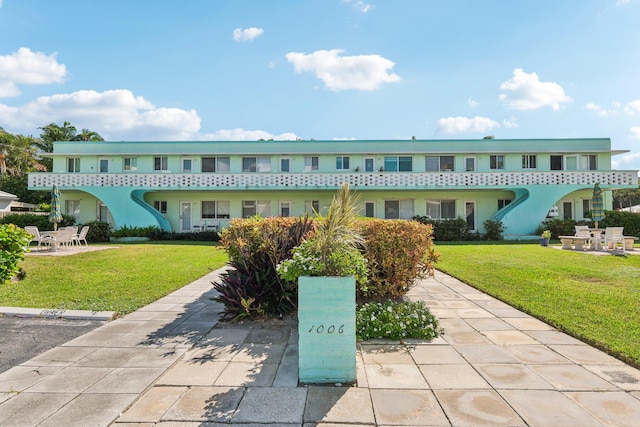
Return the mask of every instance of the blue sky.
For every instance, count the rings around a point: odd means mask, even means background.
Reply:
[[[539,138],[610,137],[614,148],[631,152],[614,157],[616,169],[640,169],[640,0],[433,1],[421,0],[232,0],[125,0],[0,0],[0,126],[9,132],[39,136],[41,125],[69,121],[79,129],[90,128],[109,140],[255,140],[259,138],[296,139],[478,139],[490,134],[498,138]]]

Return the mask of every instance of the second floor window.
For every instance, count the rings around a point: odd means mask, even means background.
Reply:
[[[522,155],[522,168],[525,169],[536,169],[537,167],[537,160],[536,155]]]
[[[137,171],[137,158],[135,157],[127,157],[123,158],[123,170],[127,172],[132,172]]]
[[[103,158],[102,158],[98,160],[98,169],[100,173],[108,173],[110,168],[110,163],[109,159]]]
[[[336,157],[336,170],[340,171],[349,170],[350,168],[350,160],[348,156],[340,156]]]
[[[280,161],[280,171],[283,172],[290,172],[290,168],[291,160],[290,158],[281,158]]]
[[[413,170],[412,165],[412,157],[408,156],[394,156],[390,157],[384,157],[384,171],[393,172],[410,172]]]
[[[316,156],[309,156],[304,158],[304,170],[307,171],[314,171],[319,169],[319,158]]]
[[[230,157],[202,157],[201,160],[202,164],[201,167],[203,172],[213,172],[226,173],[230,172]]]
[[[497,170],[501,170],[505,168],[504,160],[504,156],[502,155],[491,155],[490,158],[490,169]]]
[[[581,155],[581,164],[580,169],[583,170],[596,170],[597,168],[596,159],[596,155]]]
[[[425,171],[454,171],[454,156],[425,156]]]
[[[67,172],[74,173],[79,173],[80,171],[80,158],[67,158]]]
[[[166,157],[154,157],[154,171],[168,171],[168,158]]]
[[[243,157],[242,160],[243,167],[242,172],[271,172],[271,159],[268,157]]]

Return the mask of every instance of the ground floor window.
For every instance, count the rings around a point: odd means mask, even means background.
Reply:
[[[279,213],[281,217],[287,217],[291,216],[291,202],[287,201],[281,201],[279,205]]]
[[[230,201],[201,201],[201,219],[228,219],[230,216]]]
[[[427,216],[433,219],[456,219],[456,213],[455,200],[427,200]]]
[[[77,223],[80,213],[80,201],[78,200],[66,200],[65,203],[65,214],[73,216]]]
[[[512,200],[508,199],[498,199],[498,210],[499,210],[510,204]]]
[[[109,210],[107,206],[99,201],[98,206],[98,213],[97,217],[98,221],[103,222],[112,223],[111,219],[111,215]]]
[[[414,215],[414,205],[413,200],[409,199],[403,200],[385,200],[385,219],[412,219]]]
[[[154,208],[162,214],[167,214],[167,201],[154,201]]]
[[[590,213],[591,209],[591,199],[583,199],[582,202],[583,214],[582,212],[583,219],[586,219]]]
[[[267,217],[271,216],[271,201],[242,201],[242,217],[247,218],[258,215],[262,217]]]
[[[364,202],[364,216],[368,218],[375,218],[375,202],[369,202],[371,201],[367,202]]]
[[[320,205],[318,200],[309,200],[305,201],[305,214],[312,215],[319,213],[320,209]]]

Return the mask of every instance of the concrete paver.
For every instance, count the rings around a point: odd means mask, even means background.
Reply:
[[[222,306],[211,299],[215,294],[211,284],[220,272],[212,272],[157,302],[0,373],[0,425],[145,426],[287,426],[321,427],[366,425],[375,426],[632,426],[640,419],[640,371],[442,273],[422,281],[409,294],[409,299],[426,301],[445,329],[445,335],[431,341],[408,340],[404,343],[379,340],[359,344],[356,363],[357,382],[354,386],[316,385],[298,386],[298,351],[295,319],[227,324],[218,321]]]

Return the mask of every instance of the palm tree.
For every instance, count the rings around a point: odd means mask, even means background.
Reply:
[[[73,137],[71,140],[74,141],[104,141],[104,140],[99,133],[92,131],[88,130],[90,129],[83,128],[81,132]]]

